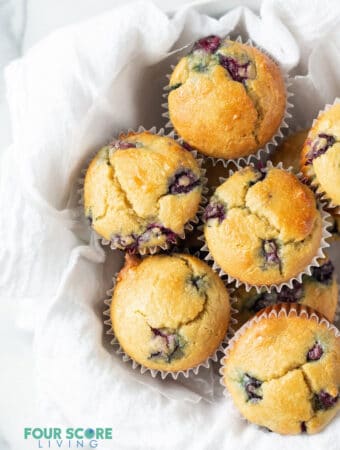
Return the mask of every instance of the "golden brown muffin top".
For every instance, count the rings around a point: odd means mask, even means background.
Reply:
[[[316,120],[308,135],[303,147],[301,157],[301,169],[306,176],[311,180],[316,182],[335,206],[340,205],[340,104],[336,104],[322,113]]]
[[[251,421],[283,434],[296,434],[302,431],[313,433],[318,431],[326,424],[339,408],[340,364],[340,336],[336,336],[334,331],[329,329],[325,321],[321,321],[322,316],[318,315],[320,323],[300,312],[317,315],[312,309],[297,305],[282,304],[266,309],[267,317],[245,325],[234,339],[229,351],[224,369],[224,381],[241,411]],[[280,313],[283,309],[289,312],[292,308],[296,309],[299,315],[287,315]]]
[[[207,264],[195,257],[184,254],[150,256],[140,261],[128,256],[125,267],[119,274],[111,305],[111,315],[113,330],[125,352],[138,362],[146,367],[168,371],[186,370],[206,360],[217,349],[225,335],[228,327],[230,310],[228,293],[223,283]]]
[[[269,168],[264,171],[249,166],[235,173],[217,188],[205,210],[204,218],[205,222],[204,231],[206,242],[210,252],[217,264],[228,274],[250,284],[259,285],[278,284],[298,275],[311,261],[316,254],[320,244],[322,227],[321,220],[312,191],[293,174],[279,168]]]
[[[170,119],[176,130],[184,140],[208,156],[227,158],[237,158],[251,154],[268,142],[279,128],[286,106],[286,99],[284,82],[279,66],[265,54],[253,47],[216,36],[211,36],[197,41],[191,53],[180,60],[170,77],[168,102]]]
[[[101,149],[91,163],[86,174],[84,188],[84,200],[85,214],[92,219],[92,227],[103,237],[115,243],[118,248],[127,249],[138,249],[161,244],[165,242],[175,242],[177,235],[184,234],[184,225],[195,216],[201,198],[202,184],[200,168],[193,155],[171,138],[157,135],[147,132],[122,134],[112,144]]]

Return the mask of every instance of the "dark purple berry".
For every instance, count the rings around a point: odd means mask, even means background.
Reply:
[[[177,235],[171,230],[161,225],[157,224],[150,224],[144,232],[140,236],[133,234],[127,235],[121,236],[123,235],[116,234],[111,236],[111,240],[117,247],[128,251],[131,253],[135,253],[138,249],[140,243],[145,243],[155,238],[161,237],[163,234],[166,238],[166,241],[170,244],[175,244],[177,241]]]
[[[200,178],[195,175],[190,169],[184,169],[177,173],[173,178],[170,183],[169,188],[169,194],[184,194],[189,192],[195,188],[200,185]]]
[[[307,356],[307,361],[314,361],[318,360],[322,357],[323,353],[323,349],[320,343],[317,343],[308,351]]]
[[[235,81],[239,82],[243,82],[249,78],[248,71],[250,65],[250,61],[247,62],[243,64],[241,64],[234,58],[230,56],[226,56],[221,54],[219,56],[219,61],[222,66],[227,70],[231,78]]]
[[[329,284],[332,280],[334,270],[334,266],[331,261],[327,261],[326,263],[318,267],[312,267],[311,271],[312,275],[311,276],[320,283],[327,284]]]
[[[303,296],[303,285],[295,281],[293,289],[284,285],[279,293],[274,290],[271,292],[264,292],[260,294],[250,308],[248,308],[254,312],[257,312],[267,307],[275,304],[281,302],[294,303],[299,301]]]
[[[242,383],[245,390],[250,401],[255,402],[262,399],[262,396],[258,391],[262,384],[262,382],[256,378],[252,377],[246,373],[243,377]]]
[[[293,288],[289,288],[288,286],[283,286],[281,290],[277,295],[277,301],[280,302],[294,303],[299,301],[303,296],[304,295],[304,291],[303,284],[299,283],[298,282],[294,280],[293,284]]]
[[[139,242],[146,242],[156,237],[160,237],[163,235],[167,236],[166,237],[166,241],[169,243],[175,244],[177,241],[177,236],[172,230],[165,227],[161,225],[157,224],[153,223],[155,224],[150,224],[145,232],[139,236],[138,241]]]
[[[312,145],[311,150],[307,153],[306,158],[306,163],[304,164],[308,165],[312,164],[313,160],[317,158],[326,152],[329,148],[333,146],[336,141],[335,137],[331,135],[329,135],[325,133],[319,133],[318,136],[311,145]]]
[[[225,219],[226,215],[226,209],[224,205],[217,200],[216,199],[212,199],[210,203],[206,206],[203,216],[203,222],[207,222],[211,219],[218,219],[219,224],[220,223]]]
[[[278,248],[276,243],[275,240],[264,240],[262,243],[262,252],[267,264],[271,265],[276,264],[280,264],[280,259],[278,255]]]
[[[194,149],[191,145],[184,141],[182,144],[182,147],[189,151],[193,151]]]
[[[117,141],[113,141],[111,145],[116,149],[122,149],[135,148],[137,147],[137,143],[133,143],[121,140],[115,140]]]
[[[253,304],[250,309],[254,312],[257,313],[258,311],[276,303],[277,299],[277,293],[274,291],[270,293],[265,292],[260,294],[260,295]]]
[[[202,38],[195,42],[193,49],[193,51],[198,50],[203,50],[207,52],[212,54],[213,53],[218,49],[221,43],[221,38],[215,35],[212,35]]]
[[[327,410],[335,406],[339,398],[339,395],[338,395],[334,397],[332,396],[328,393],[324,391],[321,391],[313,396],[313,407],[314,411],[325,410]]]
[[[150,327],[153,334],[153,347],[158,347],[158,349],[151,352],[148,359],[162,359],[167,362],[171,362],[172,359],[176,357],[181,357],[183,354],[181,350],[184,346],[184,342],[182,337],[178,334],[167,329],[162,329],[154,328]]]

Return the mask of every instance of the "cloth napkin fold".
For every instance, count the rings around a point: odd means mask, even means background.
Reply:
[[[117,253],[102,249],[79,216],[77,182],[91,154],[122,129],[165,125],[161,116],[162,88],[166,83],[166,76],[178,55],[171,50],[185,46],[202,35],[215,34],[249,37],[279,60],[284,71],[292,71],[295,96],[294,122],[309,125],[321,107],[339,94],[340,76],[337,68],[340,61],[339,38],[336,29],[340,16],[340,4],[335,1],[320,2],[303,0],[298,1],[263,1],[260,18],[244,7],[233,8],[217,21],[190,8],[183,8],[170,19],[150,2],[141,2],[109,12],[78,25],[55,32],[28,51],[25,57],[11,64],[6,71],[7,88],[14,138],[13,144],[5,153],[1,167],[1,232],[3,251],[1,255],[0,294],[17,300],[19,325],[35,332],[34,346],[41,422],[44,426],[89,424],[93,426],[112,426],[114,438],[99,447],[110,449],[161,448],[166,449],[249,448],[258,449],[299,446],[301,450],[324,447],[335,450],[340,440],[339,416],[325,431],[314,437],[283,437],[260,431],[257,427],[245,423],[234,409],[231,400],[223,398],[215,367],[204,369],[197,375],[186,379],[161,381],[141,374],[122,361],[103,340],[102,302],[111,284],[111,278],[122,262]]]

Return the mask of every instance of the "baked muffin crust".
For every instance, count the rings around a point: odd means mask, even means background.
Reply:
[[[196,216],[201,197],[202,187],[201,172],[197,162],[190,152],[184,149],[173,139],[146,132],[121,134],[118,140],[100,150],[89,166],[86,174],[84,186],[84,205],[86,217],[91,218],[93,229],[104,238],[113,242],[117,248],[134,251],[176,242],[178,236],[183,236],[185,224]]]
[[[336,104],[320,115],[309,132],[303,147],[301,157],[301,169],[306,177],[312,181],[316,181],[329,200],[336,206],[340,206],[340,104]]]
[[[265,54],[253,47],[216,36],[212,36],[198,40],[191,53],[180,60],[170,77],[168,101],[170,119],[178,134],[189,144],[208,156],[219,157],[227,159],[250,155],[267,143],[277,131],[283,118],[286,105],[286,99],[284,82],[279,66]]]
[[[172,372],[191,368],[203,362],[216,351],[226,334],[230,316],[229,295],[223,283],[207,264],[195,257],[183,254],[151,256],[139,261],[136,257],[127,256],[126,264],[120,273],[114,291],[111,306],[111,317],[114,333],[125,352],[133,359],[148,368]]]
[[[205,222],[204,229],[205,240],[210,253],[218,265],[229,275],[245,283],[256,286],[278,284],[288,281],[304,270],[317,253],[322,238],[322,221],[320,213],[317,209],[313,192],[293,174],[275,167],[264,170],[259,170],[249,166],[235,173],[217,188],[205,210],[204,217]]]
[[[248,420],[259,425],[281,434],[298,434],[302,432],[313,433],[319,432],[336,414],[340,407],[339,395],[340,377],[340,338],[322,322],[318,323],[315,319],[309,318],[305,315],[289,316],[277,313],[283,308],[291,309],[289,305],[283,304],[266,309],[267,317],[257,322],[253,321],[240,330],[240,334],[229,350],[223,371],[223,379],[237,407]],[[308,311],[309,316],[314,310],[296,305],[297,311]],[[277,311],[275,315],[269,313],[273,310]]]

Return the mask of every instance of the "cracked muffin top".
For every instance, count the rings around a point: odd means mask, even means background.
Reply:
[[[329,321],[333,322],[335,316],[338,297],[338,287],[335,274],[334,266],[330,260],[325,259],[319,267],[312,267],[312,275],[303,275],[302,284],[295,280],[292,289],[284,285],[279,293],[273,288],[269,294],[266,290],[262,290],[259,294],[253,287],[248,293],[243,286],[239,287],[235,292],[233,296],[235,300],[233,306],[237,311],[234,317],[238,320],[237,328],[241,327],[244,323],[262,309],[282,302],[302,304],[313,308],[325,316]]]
[[[270,159],[275,166],[281,161],[286,168],[293,167],[294,171],[298,173],[300,169],[301,151],[308,134],[308,130],[302,130],[291,135],[285,138],[282,142],[274,151]]]
[[[217,264],[229,275],[245,283],[258,286],[278,285],[295,277],[309,265],[318,252],[322,235],[322,220],[312,191],[293,174],[279,168],[255,169],[251,165],[235,173],[216,189],[205,210],[203,218],[205,222],[204,229],[205,240],[210,253]]]
[[[336,206],[340,206],[340,104],[336,104],[320,115],[309,132],[302,150],[301,169],[304,174],[308,179],[317,183],[321,189],[332,202]]]
[[[240,330],[233,340],[223,368],[223,380],[239,410],[249,421],[281,434],[316,433],[327,425],[340,408],[339,394],[340,380],[340,336],[336,337],[335,331],[328,328],[325,320],[319,322],[310,316],[312,309],[296,305],[298,315],[285,315],[281,313],[284,307],[289,314],[290,306],[285,303],[267,309],[267,318],[261,318],[258,322],[253,321]],[[269,314],[274,308],[275,314]],[[303,310],[309,314],[302,314]]]
[[[178,134],[189,144],[208,156],[230,159],[250,155],[266,144],[278,130],[284,115],[286,104],[285,84],[280,69],[276,63],[256,48],[216,36],[210,36],[196,41],[191,52],[180,60],[170,77],[168,103],[170,120]]]
[[[125,265],[119,274],[112,298],[111,309],[112,328],[123,350],[134,360],[148,368],[172,372],[189,369],[203,362],[216,351],[226,334],[230,315],[229,295],[223,283],[210,267],[196,257],[183,254],[149,256],[142,260],[127,254]]]
[[[85,215],[90,219],[93,228],[99,235],[112,242],[116,248],[134,252],[154,247],[163,247],[176,242],[178,236],[184,236],[184,225],[196,216],[201,198],[202,187],[201,172],[197,162],[191,153],[183,148],[173,139],[146,132],[121,134],[119,139],[101,149],[92,161],[87,171],[84,186],[84,201]]]

